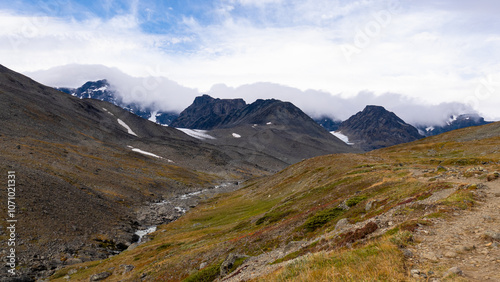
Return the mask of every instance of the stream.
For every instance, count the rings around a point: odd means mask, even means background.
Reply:
[[[138,239],[136,243],[141,244],[149,239],[148,235],[156,231],[158,225],[165,224],[176,220],[192,208],[194,208],[201,200],[209,198],[221,193],[234,191],[240,188],[238,181],[227,181],[213,187],[207,188],[201,190],[174,196],[155,203],[152,203],[139,209],[137,213],[137,219],[139,226],[135,233]]]

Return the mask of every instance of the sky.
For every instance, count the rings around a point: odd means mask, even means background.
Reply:
[[[196,95],[205,93],[222,98],[244,98],[248,103],[258,98],[276,98],[293,102],[312,116],[326,115],[344,120],[368,104],[379,104],[396,113],[408,122],[427,123],[437,119],[443,122],[452,113],[477,112],[489,120],[500,120],[500,28],[500,2],[492,0],[417,1],[403,0],[289,0],[129,0],[123,1],[107,0],[95,1],[73,0],[14,0],[0,2],[0,64],[29,76],[46,85],[77,87],[90,80],[107,78],[126,99],[163,109],[179,111],[188,106]]]

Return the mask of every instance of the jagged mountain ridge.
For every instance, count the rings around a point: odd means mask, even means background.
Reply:
[[[173,127],[205,130],[217,128],[226,121],[226,119],[236,114],[236,113],[247,105],[243,99],[218,99],[213,98],[208,95],[204,95],[195,98],[194,102],[178,115],[179,116],[169,125]]]
[[[362,111],[351,117],[340,125],[339,132],[347,136],[350,142],[354,143],[356,147],[360,148],[367,151],[409,142],[417,140],[423,137],[416,128],[411,125],[406,123],[392,112],[387,111],[384,107],[369,105]]]

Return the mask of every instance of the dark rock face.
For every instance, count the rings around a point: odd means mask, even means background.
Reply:
[[[142,118],[152,120],[161,125],[169,125],[173,120],[177,118],[178,114],[173,112],[169,112],[155,111],[150,108],[145,108],[133,103],[125,103],[117,91],[113,89],[108,81],[104,79],[105,80],[93,81],[89,81],[82,86],[76,89],[68,88],[55,88],[58,90],[81,99],[93,99],[108,102],[120,107]]]
[[[336,131],[338,130],[340,125],[343,122],[340,120],[334,120],[328,117],[324,117],[326,116],[315,119],[314,120],[314,121],[329,131]]]
[[[192,105],[182,111],[178,118],[171,123],[172,127],[182,128],[199,129],[206,130],[216,128],[223,124],[226,120],[228,118],[236,114],[240,110],[246,106],[246,102],[242,99],[215,99],[206,94],[195,99]]]
[[[305,134],[310,136],[330,139],[331,134],[319,125],[311,118],[301,110],[291,103],[273,99],[264,100],[260,99],[240,110],[234,115],[226,119],[219,127],[222,128],[231,128],[244,125],[265,125],[284,126],[290,129],[295,134]]]
[[[295,129],[294,133],[302,133],[309,134],[313,136],[324,136],[327,132],[313,120],[301,110],[291,103],[273,99],[264,100],[260,99],[251,104],[247,105],[243,99],[215,99],[207,95],[196,98],[192,105],[182,112],[177,120],[172,122],[171,126],[180,128],[201,129],[208,130],[226,128],[232,128],[244,125],[278,125],[292,127]]]
[[[414,141],[423,137],[415,127],[406,123],[393,113],[380,106],[368,106],[363,110],[342,123],[339,128],[340,132],[349,137],[349,141],[355,144],[355,146],[367,151],[399,144]]]
[[[439,126],[435,126],[421,125],[417,126],[421,133],[426,136],[432,136],[444,133],[450,131],[454,130],[468,127],[473,126],[478,126],[488,124],[492,122],[485,121],[483,118],[476,114],[464,114],[457,116],[451,116],[449,120],[445,125]]]

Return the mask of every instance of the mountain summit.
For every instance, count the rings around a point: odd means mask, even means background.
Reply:
[[[358,147],[367,151],[390,146],[413,141],[422,138],[417,129],[411,125],[406,123],[400,118],[392,112],[388,111],[382,106],[369,105],[362,111],[351,117],[340,125],[339,131],[348,137],[350,142],[354,143]]]
[[[345,144],[322,127],[301,110],[291,103],[273,99],[264,100],[260,99],[250,104],[246,104],[242,99],[216,99],[206,95],[195,98],[192,105],[182,112],[177,120],[173,121],[171,125],[181,128],[187,128],[193,130],[210,130],[206,133],[213,137],[204,141],[220,146],[230,146],[244,150],[250,150],[255,152],[253,159],[260,159],[265,155],[270,156],[286,164],[293,164],[305,158],[327,154],[353,152],[357,150]]]
[[[218,127],[229,117],[237,113],[237,111],[246,106],[246,102],[242,99],[215,99],[208,95],[204,95],[196,98],[190,106],[180,113],[179,117],[172,122],[169,126],[181,128],[200,129],[206,130]]]

